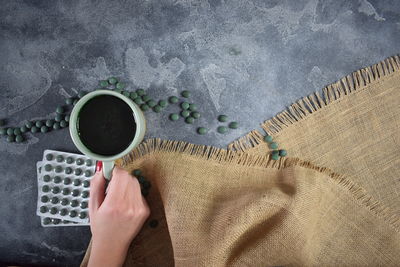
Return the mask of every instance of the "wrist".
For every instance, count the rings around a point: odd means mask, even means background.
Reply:
[[[89,262],[89,266],[122,266],[125,260],[127,252],[129,246],[120,242],[116,244],[112,242],[93,239],[90,258]]]

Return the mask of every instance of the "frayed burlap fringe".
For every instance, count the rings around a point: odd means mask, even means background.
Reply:
[[[370,85],[379,81],[383,78],[400,70],[400,57],[397,55],[388,58],[374,65],[358,70],[334,83],[325,87],[322,92],[322,97],[319,92],[315,92],[299,100],[291,105],[287,109],[261,124],[261,126],[267,134],[272,135],[278,133],[283,129],[291,126],[304,119],[309,115],[324,109],[325,107],[342,99],[354,93],[366,88]],[[251,131],[251,132],[228,145],[228,150],[240,151],[244,151],[253,147],[263,142],[263,134],[256,130]]]

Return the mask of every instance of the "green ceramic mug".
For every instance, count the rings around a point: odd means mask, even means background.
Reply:
[[[74,107],[71,113],[70,118],[69,128],[71,137],[73,142],[80,151],[84,154],[93,159],[103,162],[103,174],[106,179],[110,180],[112,175],[112,171],[114,167],[114,161],[117,159],[122,157],[132,151],[136,146],[140,144],[144,137],[146,128],[146,124],[144,115],[138,106],[129,98],[119,93],[109,90],[97,90],[87,94],[78,101]],[[106,156],[94,153],[85,146],[81,140],[79,134],[77,127],[79,120],[79,115],[80,111],[85,104],[91,99],[95,97],[102,95],[110,95],[118,98],[124,101],[131,109],[133,113],[136,125],[136,132],[134,137],[129,146],[123,151],[115,155],[110,156]]]

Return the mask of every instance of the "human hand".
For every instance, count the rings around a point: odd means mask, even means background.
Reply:
[[[92,234],[92,248],[88,266],[121,266],[125,259],[128,248],[133,239],[139,232],[150,213],[147,203],[141,194],[140,186],[137,179],[124,170],[116,166],[113,171],[112,178],[107,189],[107,194],[105,194],[105,185],[106,181],[102,173],[101,168],[96,168],[96,172],[91,181],[89,206],[90,226]]]

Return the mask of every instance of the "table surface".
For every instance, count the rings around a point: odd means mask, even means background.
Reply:
[[[137,1],[9,1],[3,2],[0,8],[0,118],[7,118],[8,125],[14,126],[30,119],[43,119],[68,97],[81,90],[94,90],[100,80],[112,75],[119,77],[133,90],[139,87],[146,88],[151,96],[158,99],[179,93],[183,89],[192,90],[192,100],[198,104],[202,117],[193,125],[168,120],[168,114],[179,109],[171,106],[161,114],[147,112],[148,130],[146,137],[156,137],[224,147],[233,140],[258,127],[261,122],[273,116],[297,99],[321,88],[355,70],[370,65],[399,52],[400,32],[400,1],[266,1],[262,0],[208,1],[161,1],[157,0]],[[89,227],[41,228],[39,218],[35,215],[37,192],[35,165],[46,148],[72,152],[77,151],[70,139],[68,131],[64,129],[46,134],[27,135],[28,140],[22,144],[9,144],[1,137],[0,144],[0,237],[0,263],[10,263],[67,266],[76,266],[80,263],[90,238]],[[230,119],[240,122],[240,128],[223,135],[216,133],[217,122],[216,116],[225,113]],[[200,136],[195,133],[196,126],[207,126],[211,131],[206,135]]]

